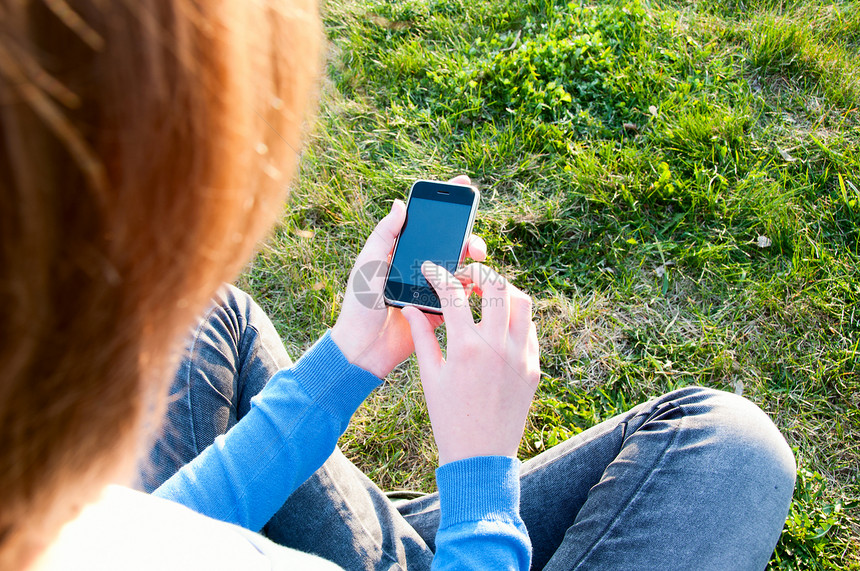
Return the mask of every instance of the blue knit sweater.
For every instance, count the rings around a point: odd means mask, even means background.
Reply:
[[[355,410],[382,381],[370,373],[348,362],[327,333],[290,368],[277,373],[253,400],[249,413],[226,434],[218,437],[215,442],[153,493],[158,496],[175,501],[205,515],[258,532],[281,506],[289,495],[322,465],[332,452]],[[490,456],[466,459],[443,465],[436,470],[441,515],[433,569],[529,569],[531,549],[526,529],[519,515],[519,462],[514,458]]]

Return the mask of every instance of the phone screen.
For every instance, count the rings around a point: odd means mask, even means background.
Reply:
[[[438,311],[440,307],[438,297],[421,272],[422,262],[429,260],[453,273],[457,269],[464,242],[471,228],[473,208],[476,203],[476,192],[470,187],[419,181],[413,188],[407,207],[406,221],[401,233],[392,259],[385,291],[385,298],[395,305],[416,305]]]

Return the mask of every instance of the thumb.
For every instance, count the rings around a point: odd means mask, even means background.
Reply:
[[[382,219],[378,223],[366,241],[364,247],[359,255],[359,259],[375,259],[385,261],[392,250],[395,242],[405,222],[406,212],[405,204],[401,200],[397,199],[393,202],[390,212]]]
[[[411,332],[422,379],[434,377],[443,361],[441,349],[435,334],[435,329],[425,315],[415,307],[406,307],[401,310],[403,316],[408,322]]]
[[[349,280],[348,288],[360,295],[364,294],[370,298],[368,302],[374,307],[381,303],[385,277],[389,266],[388,257],[400,232],[405,221],[405,204],[399,200],[395,200],[389,213],[375,227],[355,261]]]

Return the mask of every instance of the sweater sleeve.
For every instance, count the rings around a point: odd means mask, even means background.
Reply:
[[[440,526],[436,536],[436,553],[431,567],[435,570],[450,569],[529,569],[531,558],[531,546],[527,531],[519,513],[520,485],[518,459],[501,456],[484,456],[452,462],[439,467],[436,472],[440,503]]]
[[[157,496],[175,501],[207,516],[257,531],[274,515],[291,493],[321,466],[334,450],[352,415],[373,389],[381,384],[381,380],[370,373],[348,362],[328,332],[290,368],[276,373],[261,392],[251,400],[251,409],[238,423],[152,493]]]

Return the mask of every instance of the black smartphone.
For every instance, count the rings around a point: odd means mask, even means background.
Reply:
[[[428,260],[454,273],[457,269],[467,244],[476,214],[480,195],[475,187],[466,185],[419,180],[412,185],[407,202],[406,220],[395,245],[384,288],[384,299],[386,304],[398,307],[415,306],[423,311],[442,314],[440,300],[421,272],[421,265]]]

